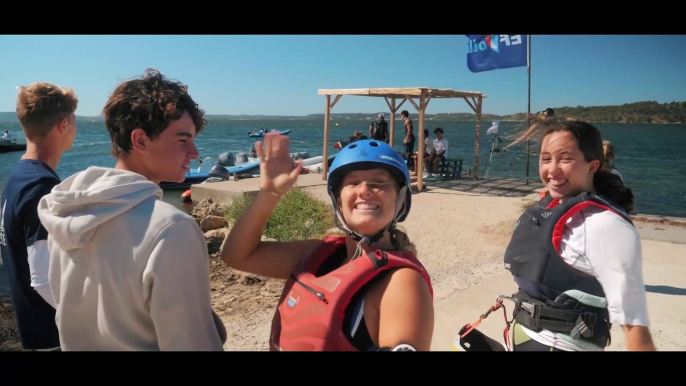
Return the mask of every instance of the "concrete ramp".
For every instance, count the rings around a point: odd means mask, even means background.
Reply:
[[[211,199],[214,203],[223,204],[231,201],[235,197],[242,195],[243,193],[256,194],[260,188],[260,177],[241,179],[237,181],[226,181],[211,183],[196,184],[191,186],[191,190],[192,200],[198,202],[207,199]],[[316,173],[300,175],[295,185],[303,188],[306,190],[317,187],[326,186],[326,181],[321,174]]]
[[[641,239],[668,242],[680,244],[686,244],[686,227],[681,226],[654,224],[647,224],[636,221],[634,223],[641,238]]]

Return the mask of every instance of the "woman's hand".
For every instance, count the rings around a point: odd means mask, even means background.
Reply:
[[[315,239],[289,242],[261,241],[268,221],[279,201],[279,198],[293,186],[302,168],[302,159],[293,164],[289,151],[289,138],[277,132],[264,134],[264,143],[256,142],[255,151],[260,163],[260,175],[262,190],[244,211],[234,225],[222,244],[221,257],[227,265],[237,270],[274,278],[287,279],[302,257],[321,240]]]
[[[284,195],[295,183],[302,169],[302,159],[298,159],[294,164],[289,153],[290,147],[290,138],[277,132],[275,133],[269,133],[264,135],[264,142],[260,141],[256,142],[255,145],[257,156],[260,161],[260,176],[262,189],[268,191],[273,195],[279,197]]]

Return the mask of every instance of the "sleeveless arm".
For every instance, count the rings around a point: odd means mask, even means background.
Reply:
[[[370,335],[378,347],[393,347],[404,343],[412,345],[419,351],[430,351],[434,325],[434,313],[433,300],[426,281],[420,273],[410,268],[401,268],[388,275],[372,288],[365,301],[365,318],[369,318],[369,325],[378,326],[378,334],[374,333],[374,327],[369,328]]]

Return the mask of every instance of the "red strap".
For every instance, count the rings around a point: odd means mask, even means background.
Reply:
[[[510,324],[507,319],[507,315],[506,310],[504,305],[500,305],[503,309],[503,311],[506,327],[503,334],[504,340],[506,344],[506,347],[507,351],[512,351],[511,348],[511,343],[509,337],[509,332]]]
[[[471,325],[468,326],[470,326],[467,331],[460,336],[462,338],[463,338],[473,330],[481,323],[482,319],[480,318],[478,321]]]
[[[509,334],[510,322],[508,322],[506,308],[503,303],[501,298],[497,303],[493,306],[474,323],[468,326],[470,327],[459,337],[463,338],[476,328],[491,312],[497,310],[498,308],[502,308],[506,326],[503,335],[506,346],[506,351],[511,351],[511,343],[509,338]]]

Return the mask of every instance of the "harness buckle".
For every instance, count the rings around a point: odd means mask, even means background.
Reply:
[[[520,304],[520,307],[530,314],[534,319],[538,316],[537,309],[538,309],[537,305],[522,301]]]
[[[598,315],[595,313],[588,312],[584,312],[578,317],[581,319],[586,323],[591,324],[589,325],[594,326],[597,322]]]
[[[579,315],[577,319],[575,327],[570,331],[571,337],[576,340],[580,339],[581,336],[589,340],[594,334],[594,327],[597,320],[597,315],[593,313],[586,312]]]

